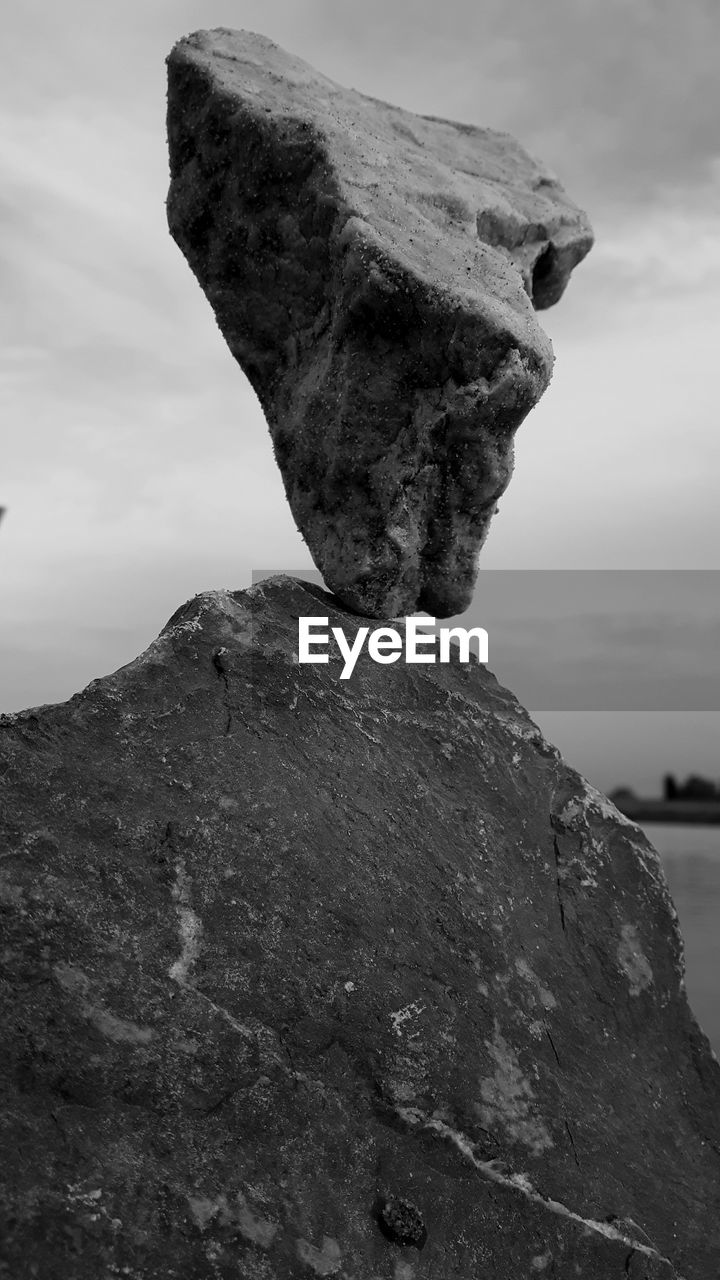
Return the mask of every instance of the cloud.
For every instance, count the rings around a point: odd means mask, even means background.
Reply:
[[[392,82],[396,88],[392,98],[419,111],[437,111],[512,131],[557,168],[577,198],[616,205],[651,202],[658,188],[668,183],[703,184],[709,163],[718,153],[720,11],[714,0],[689,0],[681,6],[642,0],[486,0],[481,6],[468,1],[438,6],[433,0],[367,1],[362,7],[341,8],[329,0],[306,5],[308,17],[339,63],[352,59],[355,85],[370,77],[368,92],[388,95]]]
[[[532,710],[720,710],[720,571],[655,570],[557,571],[491,571],[481,570],[472,607],[456,624],[485,627],[490,637],[490,669]]]
[[[338,81],[428,114],[444,114],[512,131],[558,169],[577,198],[597,206],[651,202],[663,184],[703,185],[709,163],[718,153],[720,11],[715,0],[687,0],[681,5],[658,0],[541,0],[451,0],[439,7],[434,0],[368,0],[361,7],[329,0],[247,0],[240,8],[234,0],[217,0],[211,14],[200,0],[127,0],[123,6],[98,5],[90,0],[72,0],[55,10],[41,0],[15,3],[3,25],[6,56],[3,93],[7,102],[41,114],[44,103],[122,103],[121,119],[162,120],[164,89],[163,61],[174,41],[191,30],[210,25],[242,26],[264,32]]]
[[[697,711],[560,711],[537,713],[534,717],[545,735],[577,769],[602,789],[608,791],[619,785],[630,785],[641,795],[660,795],[662,775],[671,770],[682,778],[693,772],[716,779],[720,773],[720,713]]]
[[[614,297],[621,305],[660,299],[666,304],[683,305],[691,298],[717,300],[720,293],[720,162],[720,158],[708,164],[705,180],[690,191],[668,183],[658,190],[655,205],[599,221],[597,240],[588,264],[596,284],[604,289],[605,297]]]

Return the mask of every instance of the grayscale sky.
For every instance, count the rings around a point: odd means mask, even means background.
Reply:
[[[253,567],[301,568],[311,561],[289,515],[260,408],[217,331],[209,306],[166,229],[165,56],[176,39],[196,28],[223,25],[261,31],[340,82],[414,110],[507,129],[554,167],[572,196],[590,212],[598,242],[557,307],[541,316],[557,352],[553,385],[518,434],[516,472],[483,554],[485,568],[720,569],[720,451],[716,382],[720,285],[720,6],[712,0],[371,0],[359,5],[341,0],[125,0],[121,5],[85,0],[10,0],[3,15],[3,75],[0,84],[0,250],[2,326],[0,357],[0,500],[9,510],[0,530],[0,709],[61,699],[137,654],[184,599],[205,588],[247,586]],[[605,787],[623,779],[645,786],[668,766],[720,773],[720,715],[696,710],[658,722],[653,713],[537,716],[572,760]],[[682,625],[683,600],[668,599],[661,628]]]

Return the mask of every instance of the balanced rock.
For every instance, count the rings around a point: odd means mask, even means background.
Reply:
[[[293,516],[327,584],[350,609],[383,618],[424,609],[440,618],[459,613],[470,603],[478,556],[497,502],[511,475],[514,431],[545,390],[551,376],[552,348],[533,311],[558,301],[573,268],[593,243],[589,223],[552,175],[506,134],[415,114],[340,87],[260,35],[222,29],[194,34],[176,45],[168,59],[169,227],[207,296],[229,347],[254,387],[265,412]]]
[[[324,616],[351,641],[361,621],[317,588],[281,577],[244,592],[203,594],[179,610],[143,656],[66,703],[0,718],[3,1052],[0,1056],[3,1102],[0,1274],[13,1280],[124,1277],[146,1280],[408,1280],[412,1278],[710,1280],[720,1261],[720,1069],[686,1002],[677,922],[658,857],[641,832],[560,759],[513,697],[476,663],[381,667],[365,655],[344,682],[334,650],[327,665],[298,664],[298,616]]]

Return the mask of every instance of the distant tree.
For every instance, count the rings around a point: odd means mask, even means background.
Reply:
[[[678,798],[678,784],[673,774],[666,774],[663,780],[663,796],[666,801],[671,801]]]
[[[622,811],[625,806],[637,804],[637,796],[631,788],[624,786],[620,786],[609,792],[609,799]]]
[[[697,800],[718,799],[720,797],[713,782],[698,775],[690,775],[683,786],[679,789],[678,798],[689,800]]]

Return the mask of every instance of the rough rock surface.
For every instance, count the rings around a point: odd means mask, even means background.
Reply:
[[[220,329],[263,404],[293,515],[328,586],[353,610],[383,618],[424,609],[442,618],[462,612],[472,595],[477,557],[498,499],[511,477],[513,433],[545,389],[552,373],[552,349],[532,310],[558,301],[573,268],[593,243],[588,222],[551,175],[506,134],[419,116],[340,87],[261,36],[222,29],[189,36],[169,56],[168,131],[171,174],[168,208],[169,227],[213,307]]]
[[[340,662],[308,667],[295,662],[298,615],[326,615],[350,637],[359,620],[317,589],[282,577],[244,592],[203,594],[179,610],[144,655],[66,703],[0,718],[3,950],[2,1274],[10,1277],[251,1280],[336,1276],[343,1280],[652,1278],[710,1280],[720,1260],[720,1070],[686,1003],[676,919],[656,854],[641,833],[560,759],[512,696],[478,665],[381,666],[362,658],[350,680],[339,681]]]

